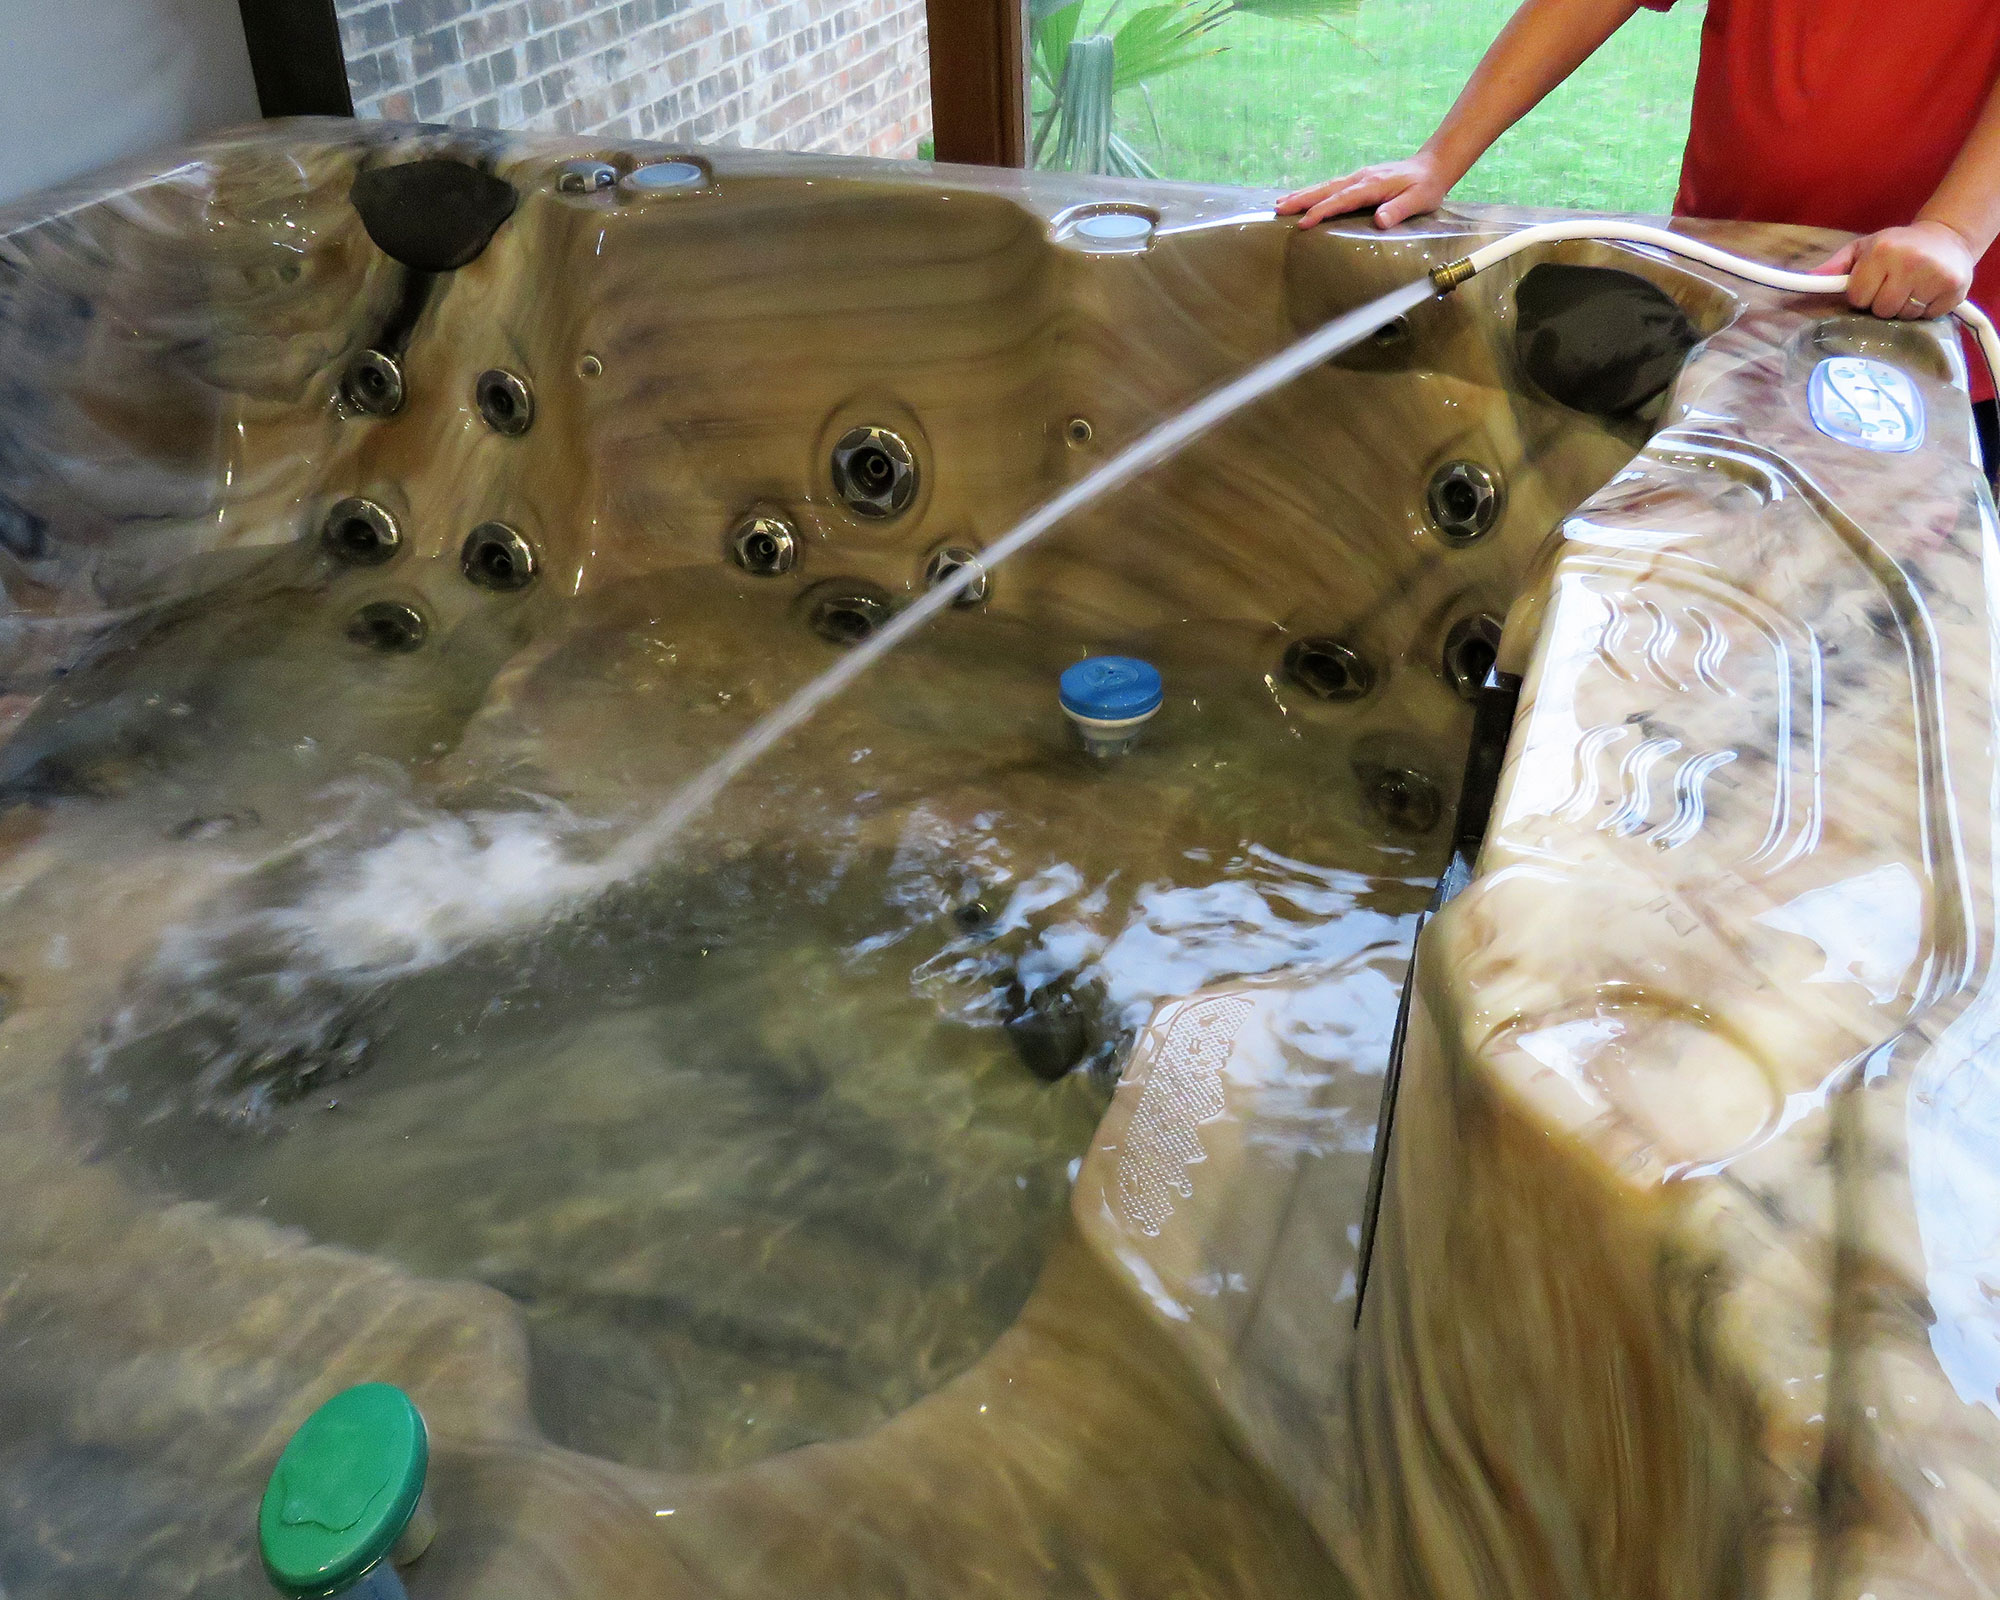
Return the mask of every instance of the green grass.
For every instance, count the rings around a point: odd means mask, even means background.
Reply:
[[[1434,129],[1473,66],[1514,8],[1515,0],[1362,0],[1357,11],[1331,28],[1234,16],[1213,36],[1226,51],[1158,79],[1151,87],[1151,115],[1142,92],[1126,91],[1118,99],[1118,128],[1167,178],[1294,187],[1413,150]],[[1643,10],[1600,53],[1500,142],[1455,191],[1455,198],[1577,208],[1664,212],[1671,206],[1685,134],[1702,16],[1700,0],[1685,0],[1666,15]]]

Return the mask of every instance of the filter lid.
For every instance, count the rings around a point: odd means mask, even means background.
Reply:
[[[266,1573],[278,1588],[295,1597],[333,1596],[355,1583],[388,1554],[415,1511],[424,1486],[428,1460],[427,1430],[416,1406],[398,1387],[371,1382],[338,1393],[313,1413],[288,1442],[269,1480],[258,1515],[259,1541]]]
[[[1090,657],[1069,667],[1060,676],[1061,707],[1070,715],[1097,721],[1111,722],[1149,716],[1163,704],[1163,679],[1158,670],[1146,661],[1124,656]]]

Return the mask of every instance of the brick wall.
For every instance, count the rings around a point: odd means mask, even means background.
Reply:
[[[395,119],[562,131],[606,136],[898,157],[914,156],[931,129],[924,0],[336,0],[357,114]]]

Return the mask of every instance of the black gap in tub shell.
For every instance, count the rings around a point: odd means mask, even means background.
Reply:
[[[1411,959],[1406,972],[1384,1077],[1368,1185],[1365,1193],[1356,1272],[1355,1323],[1359,1327],[1379,1220],[1385,1171],[1394,1124],[1416,969],[1417,942],[1428,919],[1468,886],[1489,826],[1520,695],[1522,679],[1491,666],[1474,695],[1474,730],[1461,780],[1451,856],[1436,886],[1431,904],[1412,930]]]
[[[392,258],[418,272],[435,273],[457,269],[476,259],[517,206],[518,194],[511,184],[460,160],[431,158],[362,170],[355,180],[349,195],[372,241]]]
[[[403,274],[396,305],[368,348],[399,358],[406,352],[410,339],[438,281],[438,274],[407,269]]]
[[[402,363],[416,326],[439,279],[439,274],[405,268],[400,274],[396,302],[377,331],[349,357],[339,384],[342,401],[349,410],[363,415],[390,416],[399,412],[406,397],[406,375]],[[383,362],[381,391],[364,375],[370,367]]]
[[[1612,268],[1546,263],[1529,270],[1516,290],[1518,360],[1527,378],[1548,397],[1571,409],[1607,418],[1628,414],[1663,392],[1672,383],[1700,336],[1676,303],[1659,288],[1636,274]]]

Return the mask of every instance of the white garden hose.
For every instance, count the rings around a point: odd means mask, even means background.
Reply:
[[[1721,250],[1691,237],[1663,229],[1608,219],[1581,218],[1529,226],[1473,251],[1469,256],[1432,270],[1431,277],[1440,293],[1447,293],[1480,272],[1534,246],[1553,242],[1588,240],[1647,245],[1773,289],[1795,294],[1845,295],[1849,276],[1802,273],[1780,269]],[[1951,313],[1973,332],[1996,383],[2000,383],[2000,335],[1991,319],[1968,300]]]

